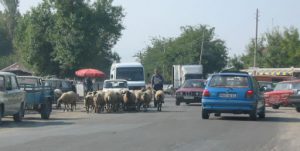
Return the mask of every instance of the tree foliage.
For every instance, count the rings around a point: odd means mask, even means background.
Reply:
[[[71,0],[67,1],[55,0],[44,0],[42,3],[23,16],[19,21],[16,34],[15,45],[24,63],[33,68],[35,72],[43,75],[52,74],[63,76],[70,76],[74,75],[74,71],[80,68],[98,68],[107,72],[111,63],[115,60],[120,60],[119,54],[111,52],[111,48],[114,46],[121,35],[121,30],[123,29],[122,20],[124,16],[122,7],[118,6],[112,6],[112,0],[96,0],[92,5],[89,1],[79,0]]]
[[[300,62],[298,61],[300,58],[300,42],[298,29],[294,28],[285,28],[282,33],[279,29],[280,28],[276,28],[269,32],[265,33],[260,39],[258,44],[257,57],[257,67],[267,67],[271,68],[288,67],[295,66],[293,67],[298,67],[300,66]],[[243,57],[242,55],[242,60],[244,63],[245,67],[249,67],[253,66],[254,46],[254,41],[252,40],[248,47],[247,52]]]
[[[164,75],[166,80],[170,82],[172,78],[172,65],[180,64],[182,65],[195,64],[199,64],[202,40],[203,40],[203,45],[202,64],[204,68],[204,74],[212,73],[219,71],[226,66],[227,54],[227,49],[224,41],[215,37],[214,28],[210,28],[204,25],[197,26],[186,26],[181,28],[182,32],[180,36],[176,38],[156,38],[152,39],[152,45],[146,48],[142,55],[141,60],[145,67],[146,72],[150,74],[156,67],[160,68]]]

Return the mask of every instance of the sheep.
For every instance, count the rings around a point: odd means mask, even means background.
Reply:
[[[104,96],[105,93],[101,91],[96,91],[96,93],[94,95],[93,99],[94,105],[94,109],[95,113],[101,113],[99,112],[103,111],[104,105],[105,105]]]
[[[143,90],[137,90],[135,91],[134,91],[136,98],[136,103],[135,101],[136,106],[136,110],[139,111],[140,111],[140,107],[142,103],[142,98]]]
[[[161,106],[163,102],[164,104],[164,92],[161,90],[159,90],[155,92],[155,99],[154,100],[157,104],[157,110],[160,111],[161,111]]]
[[[134,93],[129,91],[130,90],[126,90],[125,92],[124,90],[123,97],[123,110],[128,110],[128,107],[135,105],[136,99],[136,97]]]
[[[151,101],[151,97],[149,93],[145,92],[143,92],[141,96],[141,99],[143,106],[145,112],[149,106],[149,105]]]
[[[113,91],[107,91],[104,96],[105,106],[106,111],[109,112],[116,111],[116,107],[115,106],[117,105],[115,105],[117,101],[118,98],[117,97],[116,93]]]
[[[78,94],[77,94],[72,91],[67,91],[69,92],[64,93],[59,97],[57,101],[58,103],[58,108],[60,108],[62,103],[63,104],[65,105],[64,111],[66,110],[68,111],[70,109],[72,111],[76,109],[76,102],[79,101],[79,97]],[[68,106],[71,105],[71,108]]]
[[[86,107],[86,112],[89,113],[90,109],[93,110],[95,106],[94,105],[94,96],[95,92],[88,92],[84,99],[85,109]]]
[[[55,89],[53,92],[54,94],[54,99],[56,102],[56,108],[58,108],[58,101],[57,103],[58,100],[57,99],[61,97],[59,96],[61,96],[63,92],[59,89]]]
[[[120,108],[122,101],[123,103],[123,98],[121,90],[120,92],[115,92],[116,98],[115,103],[114,101],[115,109],[113,110],[118,111]]]

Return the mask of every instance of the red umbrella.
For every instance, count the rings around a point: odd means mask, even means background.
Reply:
[[[81,69],[76,71],[75,74],[76,75],[79,77],[84,77],[97,78],[95,77],[103,78],[105,77],[105,73],[101,71],[96,69],[91,69],[91,68],[89,69]]]

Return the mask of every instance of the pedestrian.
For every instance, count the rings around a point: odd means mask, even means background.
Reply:
[[[89,76],[86,80],[86,83],[85,81],[87,88],[87,92],[89,92],[93,91],[93,83],[90,77]]]
[[[154,71],[154,73],[151,79],[151,83],[152,87],[155,91],[155,92],[159,90],[163,90],[163,86],[164,80],[163,76],[161,75],[159,70],[157,67]],[[154,102],[154,106],[156,107],[157,105],[155,99]]]

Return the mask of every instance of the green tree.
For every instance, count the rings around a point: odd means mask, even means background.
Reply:
[[[21,19],[17,29],[18,33],[16,37],[15,44],[23,61],[31,67],[38,73],[43,75],[50,74],[56,74],[62,76],[70,76],[74,75],[74,71],[80,68],[99,68],[105,71],[109,71],[109,67],[114,60],[120,60],[119,55],[111,50],[121,36],[123,12],[122,6],[112,6],[112,0],[98,0],[91,4],[87,1],[81,0],[71,0],[67,1],[55,0],[45,0],[38,7],[34,8]]]
[[[300,64],[298,60],[300,59],[300,42],[298,29],[291,27],[293,28],[285,28],[282,33],[279,29],[280,28],[275,28],[270,32],[265,33],[260,39],[258,43],[257,60],[257,67],[267,67],[272,68],[285,67],[289,67],[293,66],[296,67],[300,66]],[[252,40],[248,46],[246,54],[242,56],[242,60],[245,66],[245,67],[249,67],[253,66],[254,39]]]
[[[234,55],[233,57],[229,58],[228,65],[228,67],[234,71],[238,71],[242,69],[244,69],[244,64],[241,60],[241,56]]]
[[[202,64],[204,68],[204,75],[215,72],[219,71],[226,66],[227,61],[227,49],[224,41],[215,37],[214,28],[210,28],[204,25],[200,25],[198,26],[186,26],[181,28],[182,32],[180,36],[176,38],[154,38],[151,45],[146,48],[143,54],[142,62],[144,63],[145,69],[147,73],[152,73],[153,69],[157,67],[161,68],[165,77],[167,81],[171,82],[172,76],[172,65],[179,64],[199,64],[202,40],[203,40],[203,45]]]

